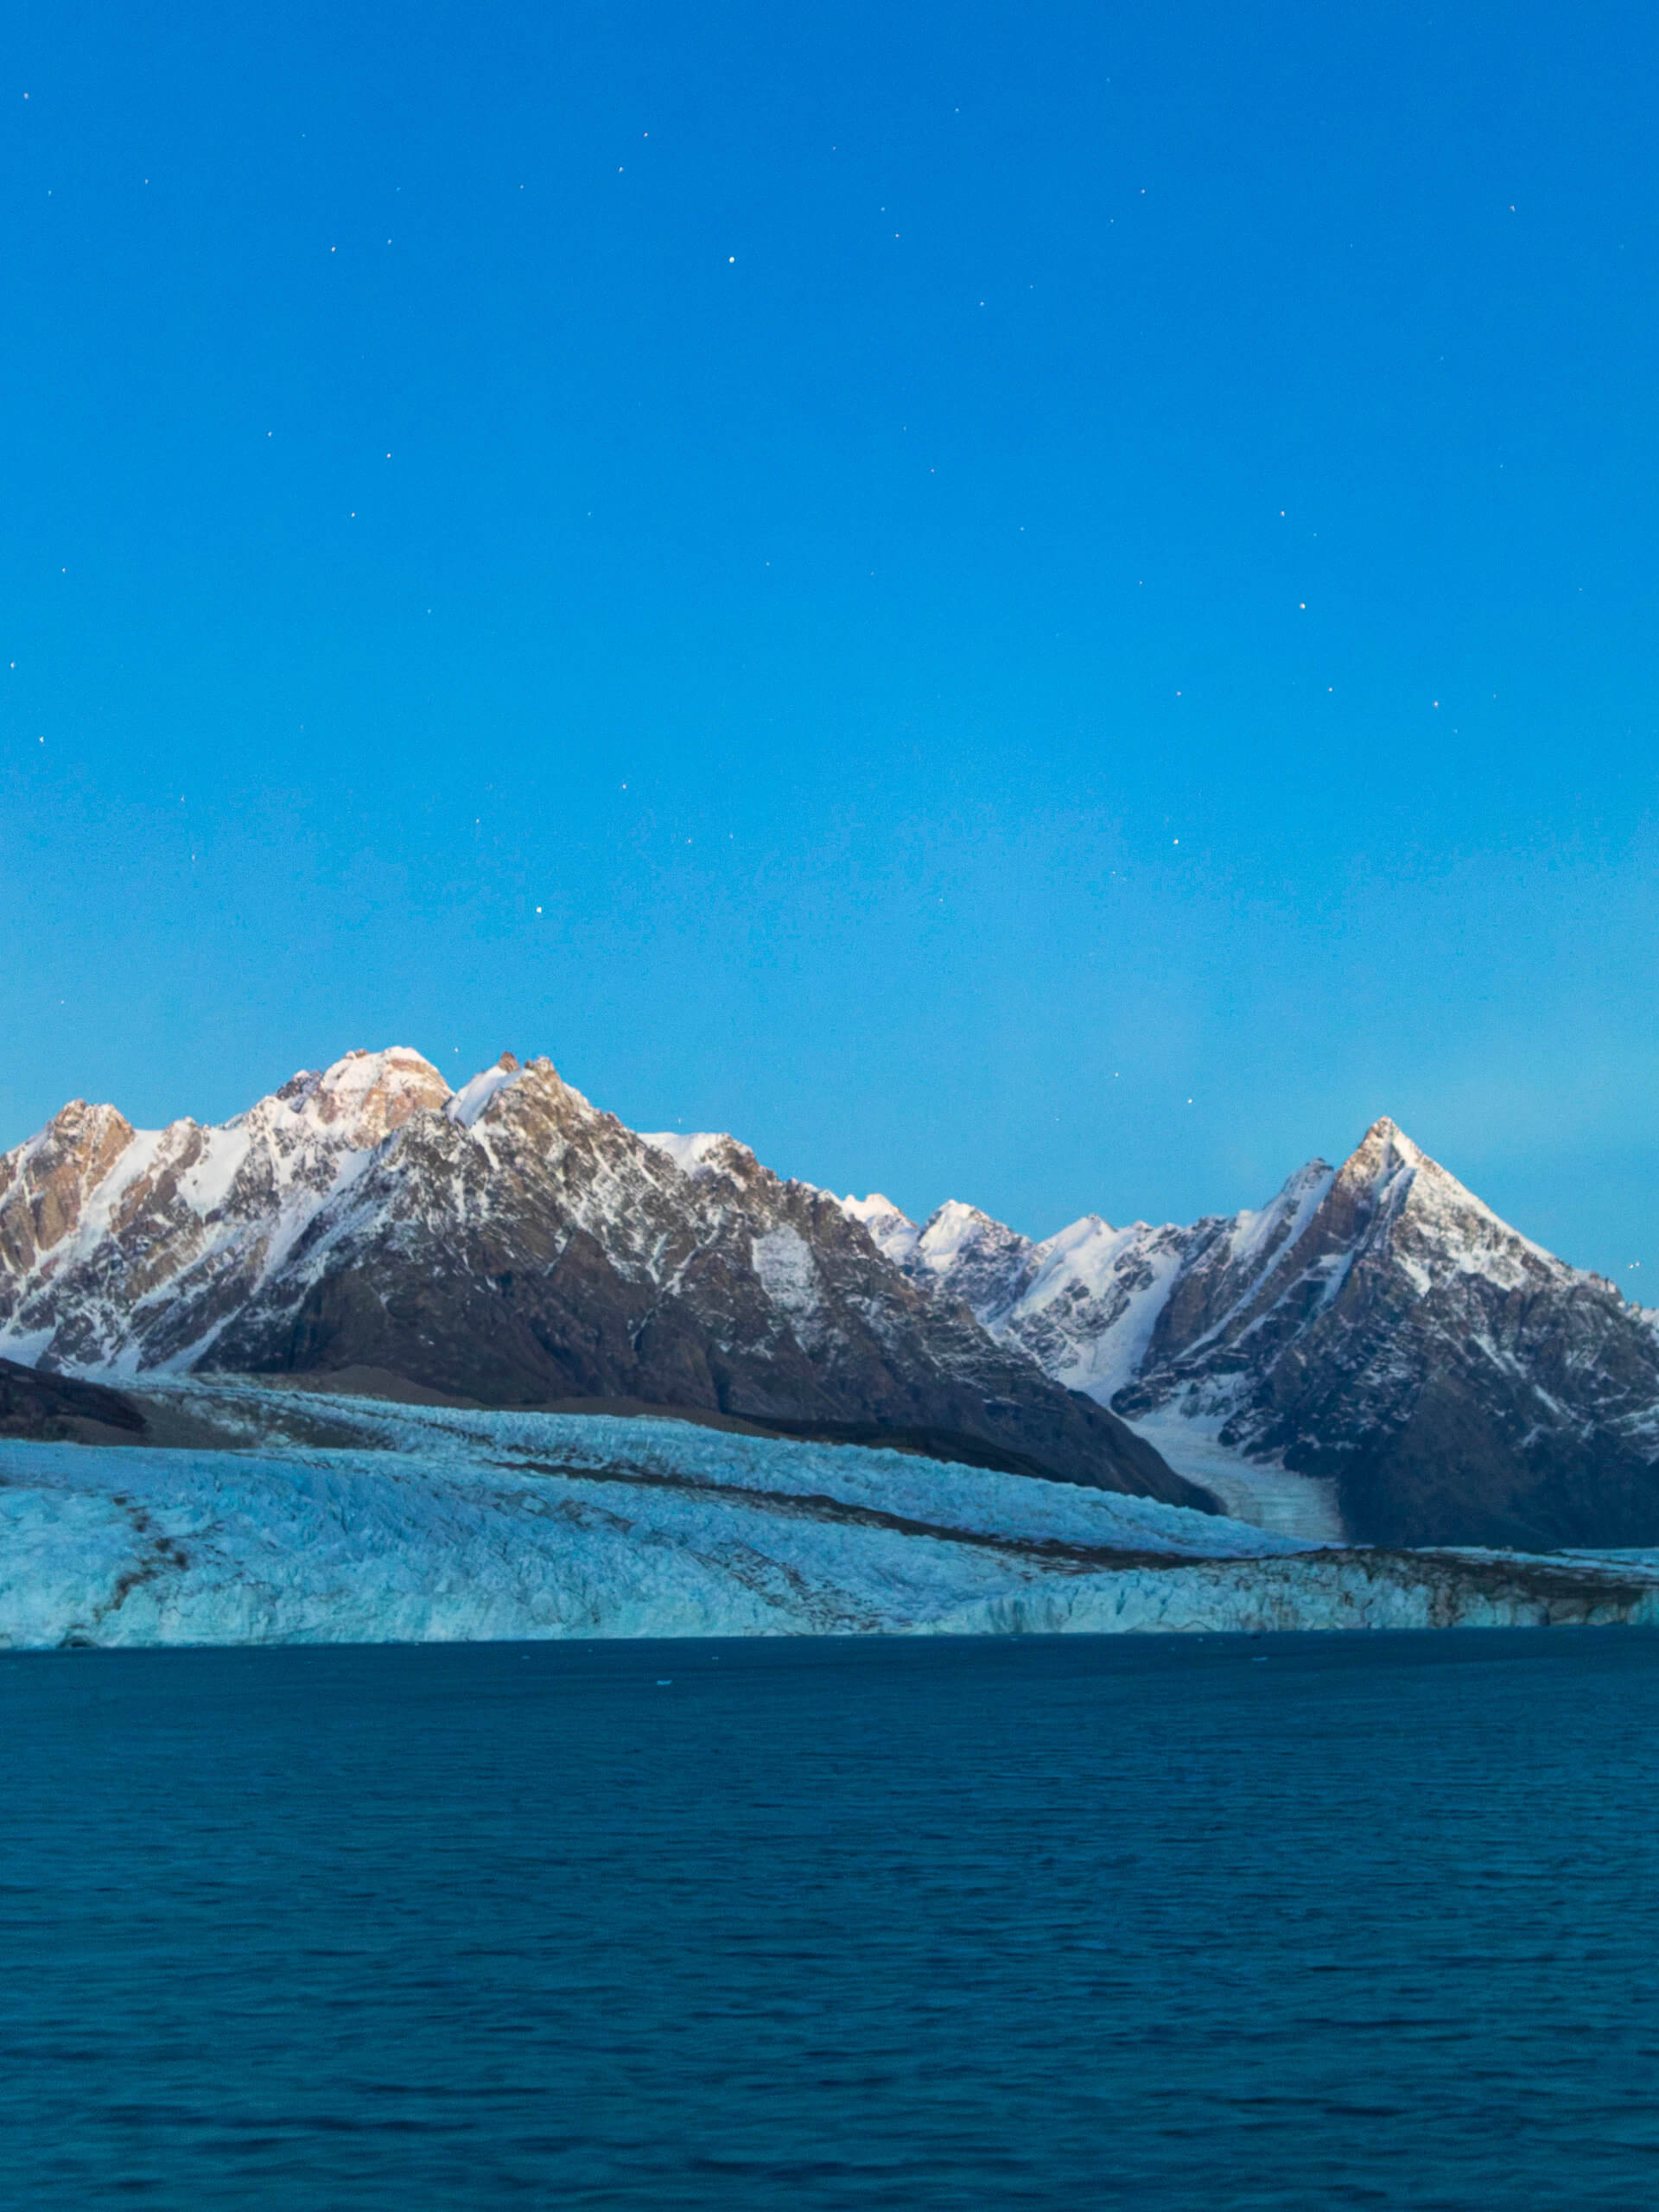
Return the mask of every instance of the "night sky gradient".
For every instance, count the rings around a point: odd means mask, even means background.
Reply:
[[[1522,1230],[1633,1293],[1659,1266],[1656,581],[1659,16],[1640,6],[982,5],[118,8],[100,1],[21,11],[0,60],[0,1146],[29,1135],[70,1095],[112,1099],[137,1122],[219,1118],[354,1045],[414,1044],[458,1080],[506,1048],[537,1052],[633,1125],[731,1128],[778,1168],[925,1211],[957,1195],[1040,1234],[1083,1212],[1179,1218],[1263,1199],[1307,1155],[1338,1156],[1385,1110]]]

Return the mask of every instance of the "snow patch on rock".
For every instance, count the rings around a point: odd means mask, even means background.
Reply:
[[[821,1305],[817,1274],[810,1248],[803,1236],[791,1225],[781,1224],[753,1239],[751,1249],[754,1269],[767,1294],[783,1311],[799,1319],[816,1316]]]
[[[724,1148],[734,1141],[728,1134],[715,1132],[641,1132],[641,1141],[670,1157],[683,1173],[695,1176],[719,1160]]]

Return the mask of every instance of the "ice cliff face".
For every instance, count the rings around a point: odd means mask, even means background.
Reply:
[[[1238,1523],[1135,1498],[874,1450],[713,1433],[677,1421],[402,1407],[223,1382],[166,1385],[135,1394],[158,1424],[162,1410],[215,1422],[238,1448],[86,1450],[73,1443],[0,1441],[0,1648],[637,1636],[1187,1631],[1631,1623],[1659,1620],[1659,1558],[1543,1560],[1463,1554],[1312,1551]]]
[[[1376,1122],[1338,1170],[1316,1160],[1297,1173],[1267,1207],[1191,1224],[1115,1228],[1090,1216],[1039,1244],[959,1205],[943,1208],[918,1229],[884,1201],[860,1202],[873,1234],[915,1283],[968,1301],[988,1331],[1026,1351],[1052,1376],[1146,1424],[1179,1466],[1180,1426],[1243,1458],[1334,1484],[1347,1533],[1363,1541],[1539,1545],[1659,1541],[1659,1343],[1649,1320],[1602,1278],[1569,1268],[1510,1229],[1387,1120]]]
[[[1000,1346],[961,1306],[920,1294],[833,1199],[808,1185],[780,1180],[733,1140],[645,1139],[596,1109],[543,1058],[521,1068],[510,1055],[455,1093],[416,1052],[354,1053],[321,1074],[304,1073],[225,1126],[137,1132],[111,1108],[72,1103],[39,1136],[0,1159],[0,1353],[45,1368],[118,1376],[211,1370],[257,1374],[371,1370],[493,1405],[626,1399],[735,1415],[772,1427],[904,1440],[913,1447],[1190,1504],[1209,1503],[1108,1411],[1053,1384],[1014,1346]]]

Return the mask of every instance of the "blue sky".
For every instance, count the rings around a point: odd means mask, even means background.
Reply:
[[[1305,1156],[1340,1154],[1385,1110],[1530,1234],[1631,1287],[1659,1261],[1655,1057],[1656,162],[1648,105],[1659,31],[1637,7],[709,7],[33,10],[0,57],[0,486],[1,1144],[25,1136],[71,1094],[115,1099],[137,1121],[218,1117],[355,1044],[413,1043],[452,1072],[536,1051],[633,1124],[731,1127],[779,1168],[924,1210],[955,1194],[1041,1233],[1082,1211],[1183,1217],[1262,1198]]]

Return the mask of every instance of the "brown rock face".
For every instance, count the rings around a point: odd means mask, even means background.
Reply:
[[[62,1243],[78,1228],[88,1195],[100,1185],[133,1139],[134,1130],[114,1109],[76,1100],[65,1106],[35,1140],[0,1158],[0,1298],[6,1277],[16,1280]],[[0,1303],[0,1320],[7,1315]]]

